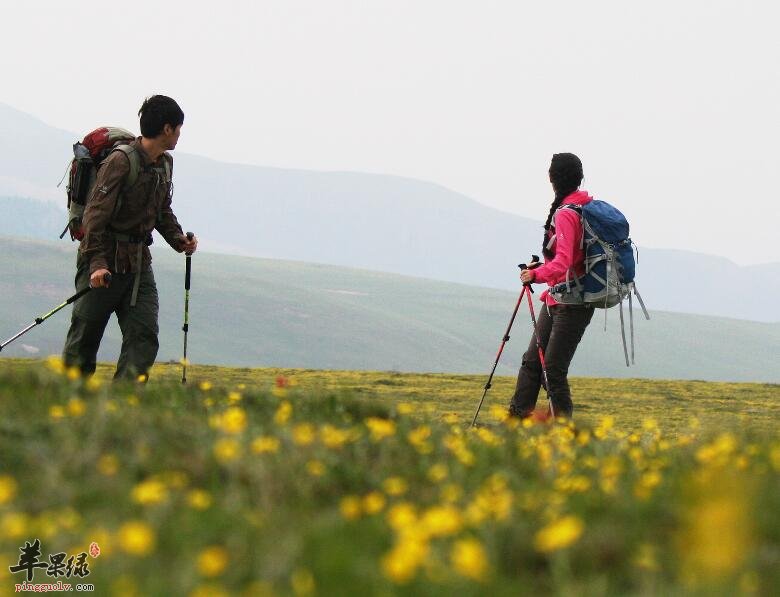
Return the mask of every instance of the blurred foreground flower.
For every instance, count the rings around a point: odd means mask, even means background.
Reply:
[[[584,524],[579,518],[570,515],[553,522],[540,530],[536,535],[534,541],[534,545],[537,551],[544,553],[554,552],[568,547],[578,541],[584,530]]]
[[[8,475],[0,475],[0,505],[4,504],[10,501],[15,497],[17,490],[17,483],[14,478]]]
[[[480,582],[486,580],[487,574],[489,569],[487,553],[481,543],[474,539],[464,539],[455,542],[451,551],[450,558],[453,566],[457,573],[463,576]]]
[[[199,553],[197,560],[197,567],[200,574],[206,577],[213,577],[221,575],[227,567],[229,562],[229,558],[227,550],[221,546],[210,546]]]
[[[156,542],[156,538],[154,530],[146,523],[142,521],[131,521],[122,525],[117,532],[117,537],[120,548],[128,554],[136,556],[142,556],[147,554],[154,550]]]

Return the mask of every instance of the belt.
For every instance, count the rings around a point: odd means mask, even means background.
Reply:
[[[151,234],[140,236],[130,235],[109,230],[109,233],[118,241],[137,245],[136,259],[137,269],[133,285],[130,306],[133,307],[136,305],[140,284],[141,273],[142,269],[143,248],[151,244]]]

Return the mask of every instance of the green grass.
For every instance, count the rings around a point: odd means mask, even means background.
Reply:
[[[467,430],[486,376],[311,370],[190,367],[187,387],[180,385],[181,367],[158,364],[146,386],[109,384],[112,367],[101,365],[93,382],[71,379],[56,364],[0,359],[0,594],[10,593],[23,576],[8,573],[25,541],[41,539],[43,553],[80,553],[96,540],[103,553],[88,560],[97,594],[138,595],[533,595],[690,595],[771,594],[780,582],[780,391],[776,385],[574,378],[575,425],[521,425],[501,420],[514,380],[497,378],[483,408],[479,430]],[[51,580],[38,570],[35,583]]]

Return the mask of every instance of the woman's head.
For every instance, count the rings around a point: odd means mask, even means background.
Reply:
[[[577,190],[583,179],[583,168],[581,160],[574,153],[558,153],[553,155],[549,171],[550,182],[552,183],[556,197],[564,198],[568,195]]]

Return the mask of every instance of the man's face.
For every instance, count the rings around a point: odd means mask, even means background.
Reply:
[[[167,123],[164,127],[163,132],[165,143],[167,150],[171,150],[175,149],[177,143],[180,136],[182,125],[178,125],[175,129],[169,125]]]

